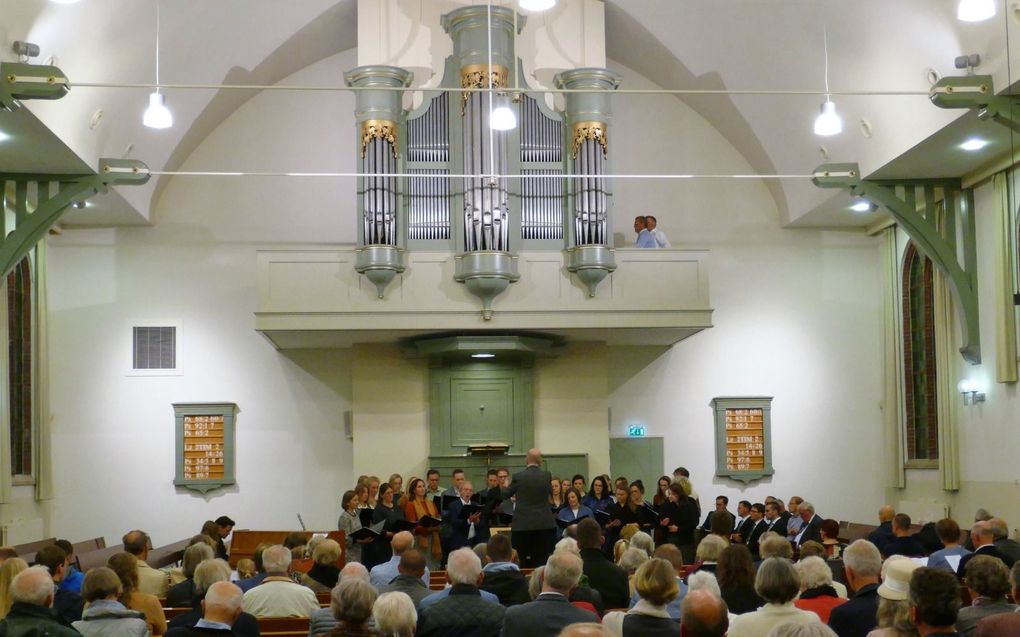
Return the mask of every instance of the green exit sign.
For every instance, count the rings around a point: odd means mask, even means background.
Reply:
[[[628,429],[628,436],[635,437],[642,437],[646,436],[646,430],[645,426],[641,425],[631,425]]]

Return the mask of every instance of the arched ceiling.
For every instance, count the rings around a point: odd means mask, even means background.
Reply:
[[[985,60],[979,72],[995,74],[997,87],[1008,85],[1007,42],[1016,40],[1020,26],[1012,13],[975,25],[955,20],[955,0],[713,0],[606,0],[606,55],[668,88],[758,90],[823,90],[823,27],[828,31],[830,84],[834,91],[928,91],[927,69],[952,76],[954,56],[979,52]],[[314,62],[357,45],[357,0],[306,0],[284,3],[279,0],[177,0],[161,2],[160,79],[164,83],[271,84]],[[866,175],[883,167],[961,115],[932,107],[924,96],[836,96],[846,127],[842,136],[821,139],[810,130],[821,100],[820,96],[680,96],[728,138],[758,173],[807,173],[823,161],[822,144],[833,161],[858,161]],[[29,109],[90,166],[101,156],[139,158],[155,169],[175,169],[218,124],[252,96],[252,92],[219,90],[168,90],[176,125],[165,132],[143,128],[140,121],[148,90],[77,87],[59,102],[29,102]],[[6,9],[0,29],[0,59],[11,61],[10,42],[21,38],[41,45],[41,62],[51,55],[74,82],[152,82],[155,68],[155,0],[83,0],[70,6],[39,0],[23,0]],[[817,212],[833,193],[817,190],[806,179],[768,182],[784,223],[795,225],[842,225]],[[144,221],[164,182],[156,180],[145,188],[122,189],[122,195]],[[665,159],[662,172],[699,172],[698,166],[675,166]],[[78,210],[79,222],[102,223],[103,219]],[[98,109],[104,116],[93,130],[88,123]],[[871,138],[861,133],[860,119],[870,122]],[[454,0],[418,0],[455,5]]]

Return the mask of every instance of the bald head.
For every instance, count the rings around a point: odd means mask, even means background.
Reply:
[[[365,581],[370,581],[370,576],[369,572],[365,566],[358,562],[348,562],[340,572],[340,581],[351,579],[359,579]]]
[[[54,582],[48,569],[44,566],[33,566],[17,574],[12,581],[10,594],[12,602],[17,602],[46,607],[52,606],[54,591]]]
[[[879,519],[880,523],[888,522],[892,521],[896,514],[895,510],[891,505],[886,505],[881,507],[879,511]]]
[[[542,459],[541,451],[537,448],[533,448],[528,450],[525,461],[527,465],[541,465]]]
[[[401,531],[394,535],[391,542],[392,551],[394,555],[400,555],[405,551],[413,546],[414,540],[414,536],[409,531]]]
[[[202,602],[203,616],[206,620],[232,625],[241,612],[243,593],[239,587],[227,581],[222,581],[212,584],[208,589]]]
[[[972,541],[975,547],[979,547],[993,542],[994,536],[991,524],[987,521],[980,521],[975,523],[971,531],[971,535]]]
[[[685,597],[681,605],[681,637],[724,637],[728,630],[728,610],[724,601],[713,593],[703,589],[690,591]]]
[[[596,623],[576,623],[569,625],[562,630],[557,637],[614,637],[613,633],[600,624]]]

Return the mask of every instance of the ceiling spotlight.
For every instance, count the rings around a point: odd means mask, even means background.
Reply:
[[[72,205],[75,209],[82,209],[86,207],[86,202],[82,200],[78,200],[73,202]]]
[[[991,143],[989,141],[984,139],[975,137],[967,140],[958,146],[963,150],[973,152],[983,149]]]
[[[11,137],[2,130],[0,130],[0,142],[4,142]]]
[[[842,120],[836,111],[835,104],[830,99],[826,99],[821,106],[821,110],[814,123],[814,134],[821,136],[832,136],[841,133],[843,128]]]
[[[53,2],[59,4],[73,4],[78,2],[80,0],[50,0]]]
[[[516,116],[510,107],[503,105],[493,109],[490,116],[490,125],[492,129],[499,131],[508,131],[517,127],[517,121]]]
[[[872,203],[864,198],[860,199],[851,206],[850,209],[856,212],[863,213],[872,211],[873,207]]]
[[[959,20],[967,22],[979,22],[992,18],[996,13],[996,4],[995,0],[960,0],[957,10],[957,16]]]
[[[552,8],[556,5],[556,0],[520,0],[519,4],[522,9],[536,12],[545,11]]]
[[[481,359],[494,358],[496,354],[488,353],[476,353],[471,355],[472,358],[477,358]]]

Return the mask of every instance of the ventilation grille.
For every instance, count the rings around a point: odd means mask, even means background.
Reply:
[[[171,370],[176,369],[176,327],[172,326],[164,327],[133,327],[133,369],[148,370],[160,369]]]

